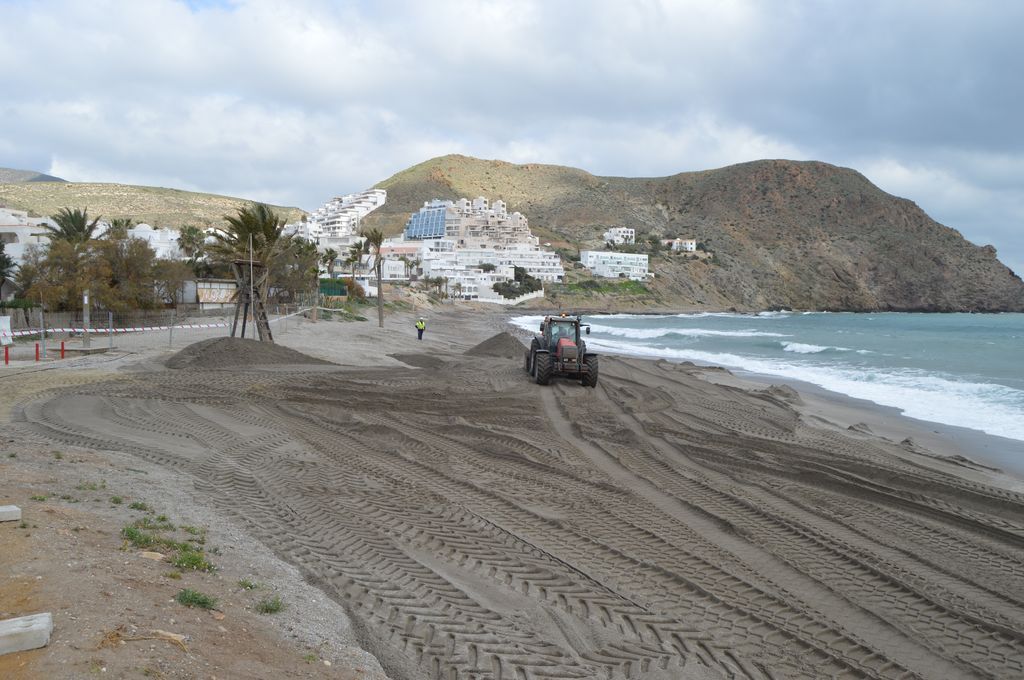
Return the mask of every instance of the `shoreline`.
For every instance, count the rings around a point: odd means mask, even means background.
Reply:
[[[899,408],[880,404],[824,388],[809,382],[728,368],[739,379],[766,386],[784,384],[796,390],[804,400],[807,414],[836,422],[844,428],[849,428],[865,422],[873,433],[898,443],[909,437],[916,446],[958,465],[963,462],[955,460],[959,455],[977,464],[970,467],[989,483],[995,483],[1017,491],[1024,491],[1024,442],[991,434],[978,430],[919,419],[904,415]]]

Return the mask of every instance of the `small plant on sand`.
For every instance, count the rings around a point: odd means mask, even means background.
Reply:
[[[197,550],[185,545],[180,545],[176,555],[171,560],[172,565],[181,569],[185,569],[197,571],[209,572],[215,569],[214,565],[209,561],[201,550]]]
[[[253,590],[259,587],[257,583],[247,578],[243,578],[238,581],[239,587],[245,590]]]
[[[62,460],[64,455],[60,452],[53,452],[53,455],[56,460]]]
[[[30,500],[37,501],[46,501],[48,497],[46,495],[36,494],[38,495],[34,495],[30,496]]]
[[[15,453],[11,453],[7,455],[10,458],[17,458],[17,454]]]
[[[183,589],[175,597],[176,601],[181,604],[188,607],[199,607],[205,609],[213,609],[216,605],[216,599],[207,595],[191,589]]]
[[[180,580],[182,577],[182,573],[177,570],[165,573],[164,576],[170,579],[175,580]]]
[[[82,482],[75,486],[76,490],[85,491],[94,491],[99,490],[100,487],[96,484],[91,482]]]
[[[119,505],[123,503],[123,497],[119,496],[113,496],[110,498],[110,502],[115,505]]]
[[[206,541],[206,528],[198,528],[194,526],[181,526],[180,528],[191,536],[187,541],[200,545],[204,545]]]
[[[148,548],[156,545],[158,539],[155,535],[142,530],[135,526],[130,525],[123,528],[121,532],[122,537],[132,545],[138,548]]]
[[[272,614],[280,612],[285,607],[279,596],[275,595],[274,596],[262,599],[261,601],[256,604],[255,609],[259,614]]]
[[[144,511],[148,512],[152,509],[144,502],[140,501],[135,501],[130,504],[128,508],[135,510]]]
[[[318,658],[316,654],[311,653],[304,655],[303,659],[307,664],[311,664],[316,662]]]

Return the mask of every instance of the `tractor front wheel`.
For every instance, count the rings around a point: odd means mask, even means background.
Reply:
[[[547,385],[550,381],[552,369],[551,358],[550,354],[544,353],[537,353],[534,357],[534,371],[536,383],[540,385]]]
[[[584,357],[583,362],[585,368],[585,372],[582,377],[581,384],[585,387],[596,387],[598,381],[599,367],[598,356],[589,355]]]

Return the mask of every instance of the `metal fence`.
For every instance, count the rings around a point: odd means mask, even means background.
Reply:
[[[230,335],[234,312],[234,306],[217,309],[201,309],[136,310],[125,312],[91,311],[87,324],[82,312],[41,313],[37,310],[10,310],[12,343],[6,347],[6,358],[12,362],[34,361],[38,353],[40,360],[60,359],[62,343],[66,357],[81,355],[82,349],[134,351],[177,349],[201,340]],[[286,333],[296,322],[296,317],[310,308],[299,304],[267,305],[272,331],[276,334]],[[245,324],[246,338],[257,338],[251,315]],[[240,314],[236,336],[241,334],[243,321]]]

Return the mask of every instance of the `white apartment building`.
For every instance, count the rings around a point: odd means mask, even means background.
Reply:
[[[557,253],[543,250],[536,246],[522,246],[499,249],[473,248],[456,248],[457,257],[464,266],[471,267],[480,264],[491,264],[497,266],[521,267],[531,276],[547,283],[558,283],[564,279],[564,269]]]
[[[485,196],[471,200],[464,198],[457,201],[435,200],[426,202],[422,208],[410,217],[403,236],[406,243],[419,241],[426,243],[439,240],[451,243],[451,249],[456,252],[459,263],[468,268],[484,263],[499,266],[510,265],[524,268],[528,274],[545,282],[561,282],[564,277],[564,269],[558,254],[542,249],[539,245],[539,239],[531,234],[526,216],[518,212],[508,213],[506,203],[499,199],[490,202]],[[421,259],[427,260],[430,255],[421,255]]]
[[[675,239],[667,239],[662,241],[663,245],[670,248],[672,251],[683,252],[695,252],[697,243],[695,239],[683,239],[677,238]]]
[[[358,221],[374,210],[385,204],[386,200],[386,191],[379,189],[371,189],[365,191],[334,198],[308,215],[306,224],[314,235],[332,237],[358,232]]]
[[[540,240],[530,232],[527,218],[519,212],[508,213],[505,202],[499,199],[492,202],[483,196],[471,200],[464,198],[457,201],[443,200],[426,201],[420,210],[412,215],[406,225],[404,235],[407,240],[418,240],[442,238],[454,241],[458,247],[485,248],[502,248],[521,244],[537,246]]]
[[[368,214],[386,203],[386,191],[381,189],[371,189],[365,191],[334,198],[309,214],[305,222],[287,224],[285,232],[315,242],[320,253],[332,248],[340,253],[354,243],[362,240],[359,234],[361,221]]]
[[[614,244],[635,244],[635,229],[623,227],[614,227],[604,232],[603,237],[605,243]]]
[[[13,259],[19,265],[23,262],[26,250],[33,244],[45,245],[49,243],[49,238],[45,236],[45,225],[51,224],[50,220],[43,218],[32,218],[28,216],[27,212],[5,208],[0,208],[0,242],[4,243],[5,253]]]
[[[642,280],[648,277],[648,255],[644,254],[625,253],[601,251],[581,251],[580,255],[583,266],[590,270],[593,275],[608,278],[628,278],[632,280]]]

